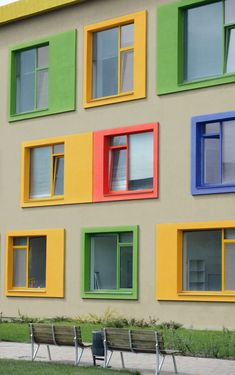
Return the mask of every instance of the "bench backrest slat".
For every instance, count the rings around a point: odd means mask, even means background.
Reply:
[[[145,353],[156,353],[156,344],[160,351],[164,350],[164,342],[162,333],[157,331],[139,330],[131,330],[115,328],[104,328],[104,337],[106,342],[106,346],[108,350],[131,351],[138,353],[138,352]]]
[[[57,325],[41,324],[37,324],[30,324],[31,330],[32,339],[35,343],[40,344],[47,344],[65,346],[74,346],[76,342],[76,344],[82,348],[84,346],[82,342],[81,333],[80,327],[72,326],[63,326]]]

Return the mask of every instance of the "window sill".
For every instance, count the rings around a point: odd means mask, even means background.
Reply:
[[[196,292],[184,291],[186,292],[181,292],[177,294],[180,296],[211,296],[220,297],[218,296],[225,297],[229,297],[234,296],[235,298],[235,291],[228,292],[204,291]]]
[[[112,192],[104,193],[104,197],[117,196],[119,196],[124,195],[122,196],[129,195],[146,194],[150,194],[154,192],[154,190],[152,189],[147,189],[145,190],[141,190],[125,191],[114,191]]]
[[[99,106],[111,104],[128,101],[133,100],[141,99],[146,97],[145,91],[143,94],[137,94],[133,91],[134,92],[128,92],[117,95],[106,97],[91,99],[88,100],[83,103],[84,108],[87,108]]]
[[[218,186],[196,186],[198,187],[192,186],[191,191],[193,196],[194,195],[202,195],[213,194],[230,193],[234,193],[235,191],[235,185],[226,185],[220,186],[216,185]]]
[[[137,299],[137,295],[136,292],[132,291],[115,291],[104,290],[100,291],[87,291],[82,294],[82,298],[87,299],[85,298],[96,299]]]

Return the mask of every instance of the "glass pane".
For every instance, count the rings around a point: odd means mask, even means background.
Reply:
[[[38,71],[37,76],[38,80],[37,85],[38,83],[37,92],[37,108],[47,108],[48,106],[48,71],[46,70],[41,70],[43,71]]]
[[[127,136],[125,135],[121,135],[123,136],[115,136],[110,138],[110,145],[113,146],[126,145],[127,141]]]
[[[226,72],[229,73],[234,72],[235,70],[235,29],[231,29],[229,33],[229,42],[227,56],[227,63]]]
[[[35,72],[36,50],[31,48],[30,50],[23,51],[16,54],[16,113],[26,112],[34,110],[35,102]]]
[[[121,27],[121,48],[129,47],[134,45],[134,24],[128,24],[130,25],[125,25]]]
[[[128,184],[129,190],[134,190],[151,189],[153,186],[153,132],[147,132],[143,133],[131,134],[129,137],[129,179]]]
[[[133,89],[133,73],[134,55],[133,50],[129,51],[123,52],[121,54],[121,92],[125,92],[132,91]]]
[[[29,243],[28,278],[28,287],[31,288],[45,288],[46,282],[46,237],[33,237],[29,239]]]
[[[185,33],[186,37],[185,44],[185,79],[189,81],[206,77],[214,76],[223,74],[222,66],[223,58],[223,49],[222,32],[223,26],[222,19],[223,10],[222,1],[193,8],[187,10],[185,20]]]
[[[211,134],[220,134],[220,123],[218,122],[214,123],[211,123],[205,124],[205,133],[206,135]]]
[[[112,161],[111,182],[111,189],[112,191],[119,190],[126,190],[127,186],[126,185],[126,151],[125,149],[123,150],[113,150],[112,153]]]
[[[120,287],[123,288],[132,288],[132,276],[133,272],[132,271],[133,260],[132,253],[133,255],[132,247],[127,246],[125,247],[121,247],[120,250]]]
[[[221,163],[220,154],[220,139],[218,138],[210,138],[208,139],[204,139],[204,183],[207,184],[221,184],[221,176],[220,167]]]
[[[122,243],[132,243],[133,241],[133,233],[131,232],[122,232],[124,233],[120,233],[119,236],[119,242]]]
[[[221,256],[221,230],[207,230],[201,231],[194,231],[184,232],[183,245],[183,290],[206,291],[221,291],[221,269],[222,265]]]
[[[113,28],[104,31],[93,33],[93,49],[92,86],[92,94],[93,98],[97,98],[102,97],[116,95],[118,92],[118,28]]]
[[[27,252],[26,249],[14,249],[13,252],[13,286],[16,287],[26,287],[26,256]]]
[[[56,154],[63,154],[64,152],[64,144],[57,144],[53,146],[53,153]]]
[[[225,243],[225,289],[228,290],[235,290],[235,243]]]
[[[235,229],[225,229],[224,232],[224,238],[227,239],[235,239]]]
[[[234,148],[235,142],[235,121],[228,121],[223,123],[222,132],[222,169],[223,183],[234,183],[235,181],[235,146]]]
[[[37,55],[38,59],[37,64],[38,68],[40,68],[47,67],[48,65],[48,46],[42,46],[44,47],[40,47],[36,50],[38,51],[38,57]]]
[[[235,13],[234,0],[225,0],[225,24],[234,23],[235,21]]]
[[[13,240],[13,246],[23,246],[27,245],[27,237],[14,237]]]
[[[56,169],[54,173],[55,173],[55,182],[54,191],[54,195],[63,195],[64,193],[64,158],[62,157],[60,157],[55,159],[55,167]]]
[[[98,237],[91,237],[91,246],[90,269],[90,290],[101,289],[116,289],[117,287],[116,279],[117,255],[117,234],[110,235],[110,234],[106,236],[105,234]]]
[[[47,147],[35,147],[30,150],[30,198],[49,197],[50,195],[50,183],[51,173],[50,169],[51,157],[51,147],[49,146]]]

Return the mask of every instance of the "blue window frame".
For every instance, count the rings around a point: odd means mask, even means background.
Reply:
[[[202,116],[197,116],[192,118],[192,126],[191,177],[191,190],[193,195],[235,192],[235,112],[227,112],[225,113],[221,113]]]

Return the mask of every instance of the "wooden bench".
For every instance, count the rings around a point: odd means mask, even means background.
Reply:
[[[104,368],[108,367],[111,358],[114,351],[119,351],[121,357],[122,367],[125,368],[124,363],[123,352],[144,353],[151,353],[156,355],[156,375],[160,374],[165,358],[168,355],[172,356],[175,372],[177,374],[177,369],[176,365],[175,354],[180,352],[176,350],[169,350],[165,348],[164,343],[163,337],[162,333],[157,331],[139,330],[133,330],[114,328],[104,328]]]
[[[76,326],[67,326],[48,324],[38,324],[30,323],[30,333],[32,349],[32,361],[34,361],[37,355],[39,348],[41,344],[46,344],[49,358],[51,361],[50,345],[65,346],[73,346],[75,349],[75,365],[78,365],[81,359],[84,349],[91,346],[91,344],[85,344],[82,342],[81,333],[80,327]],[[36,349],[34,348],[35,344],[37,345]],[[81,349],[79,354],[78,349]]]

